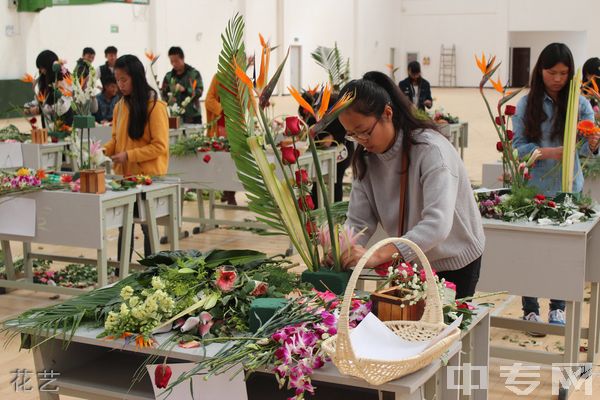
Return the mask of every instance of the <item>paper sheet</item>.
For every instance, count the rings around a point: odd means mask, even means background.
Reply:
[[[15,197],[6,197],[0,198],[0,235],[12,235],[28,237],[34,237],[36,232],[36,200],[17,196]]]
[[[190,389],[190,384],[188,380],[175,387],[170,395],[163,395],[166,389],[158,389],[155,384],[155,370],[158,365],[148,365],[147,367],[154,391],[155,399],[162,400],[216,400],[233,399],[248,400],[244,378],[244,374],[241,373],[231,380],[232,373],[226,373],[219,375],[215,375],[205,380],[202,375],[194,376],[192,382],[193,398]],[[197,364],[193,363],[179,363],[175,364],[166,364],[172,369],[172,374],[170,382],[174,382],[177,377],[193,368]]]
[[[22,152],[21,143],[0,143],[0,169],[7,168],[18,168],[24,166],[23,160],[23,156]]]
[[[350,338],[354,352],[357,358],[365,358],[389,361],[399,360],[418,355],[447,336],[455,328],[459,326],[462,320],[462,316],[450,325],[435,337],[427,341],[417,342],[406,341],[398,336],[373,314],[369,313],[358,326],[350,334]]]

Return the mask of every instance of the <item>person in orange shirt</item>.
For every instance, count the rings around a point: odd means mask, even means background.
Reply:
[[[155,176],[163,175],[167,173],[169,159],[169,132],[167,108],[166,103],[159,99],[156,91],[150,87],[146,79],[144,66],[138,58],[132,55],[123,55],[116,60],[114,72],[122,97],[116,105],[113,114],[112,139],[104,145],[105,154],[111,157],[115,173],[125,176],[129,176],[141,174]],[[144,236],[144,255],[148,256],[151,252],[147,225],[142,225]],[[119,259],[120,257],[121,230],[118,245]],[[136,207],[133,212],[138,213]],[[131,242],[133,249],[133,238]]]
[[[207,134],[210,137],[226,137],[225,122],[223,111],[218,93],[218,89],[219,83],[217,79],[217,75],[214,75],[212,79],[206,96],[205,103],[207,118],[208,129]],[[235,198],[235,191],[224,191],[220,202],[226,202],[230,205],[237,205],[237,202]]]

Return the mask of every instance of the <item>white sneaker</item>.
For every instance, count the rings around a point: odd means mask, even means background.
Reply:
[[[549,323],[554,324],[561,325],[565,325],[565,313],[563,310],[557,309],[555,310],[551,310],[549,313]]]
[[[525,319],[523,320],[535,322],[542,323],[543,321],[539,315],[533,312],[532,312],[522,318]],[[538,332],[527,332],[527,334],[533,337],[544,337],[547,335],[546,334]]]

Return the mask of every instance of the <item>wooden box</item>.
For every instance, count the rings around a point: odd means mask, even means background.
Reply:
[[[85,193],[90,193],[101,194],[106,192],[105,181],[105,170],[101,169],[97,169],[93,170],[80,170],[80,192]]]
[[[180,125],[181,119],[180,117],[169,117],[169,129],[178,129]]]
[[[32,143],[37,144],[46,144],[48,141],[48,130],[44,128],[36,128],[31,130],[31,139]]]
[[[370,297],[372,302],[372,310],[381,321],[419,321],[423,315],[425,304],[424,300],[419,300],[416,304],[410,305],[408,300],[404,300],[408,291],[398,287],[391,287],[380,291],[372,293]]]

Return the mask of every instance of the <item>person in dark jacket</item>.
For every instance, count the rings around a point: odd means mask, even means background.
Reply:
[[[89,75],[90,68],[94,68],[91,65],[95,58],[95,52],[93,48],[89,47],[84,47],[81,58],[77,60],[76,66],[74,71],[77,76],[85,78]]]
[[[416,107],[421,110],[430,109],[432,106],[432,100],[430,86],[429,82],[422,77],[420,63],[416,61],[413,61],[408,64],[408,77],[399,83],[399,86],[401,90]]]
[[[110,76],[114,77],[114,66],[117,59],[117,55],[118,51],[115,46],[108,46],[104,52],[106,60],[105,64],[101,65],[99,69],[99,76],[100,80]]]

